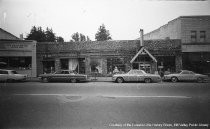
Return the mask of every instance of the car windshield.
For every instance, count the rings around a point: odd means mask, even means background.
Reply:
[[[12,74],[19,74],[15,71],[11,71]]]

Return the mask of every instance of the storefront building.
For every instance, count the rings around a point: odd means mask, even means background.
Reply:
[[[23,40],[4,30],[0,28],[0,69],[8,69],[15,70],[19,73],[23,74],[27,74],[30,77],[36,77],[37,75],[37,71],[36,52],[36,41]]]
[[[27,74],[30,77],[35,77],[37,76],[36,59],[36,41],[17,40],[0,40],[0,69],[10,69],[15,70],[19,73],[23,74]]]
[[[210,22],[210,15],[201,15],[199,16],[181,16],[171,21],[155,30],[144,35],[144,39],[147,40],[157,40],[170,39],[168,40],[175,39],[180,39],[182,44],[181,43],[182,53],[182,69],[192,70],[193,71],[198,73],[209,74],[210,74]]]
[[[173,71],[179,70],[181,66],[180,62],[181,48],[180,40],[169,40],[145,41],[142,47],[139,40],[121,40],[119,41],[99,41],[79,42],[75,42],[55,43],[51,42],[45,43],[37,43],[37,73],[40,74],[45,73],[49,73],[63,69],[74,70],[77,72],[94,76],[111,76],[113,72],[116,67],[121,72],[126,72],[132,69],[142,69],[149,73],[154,73],[159,70],[164,68],[165,69],[169,68]]]

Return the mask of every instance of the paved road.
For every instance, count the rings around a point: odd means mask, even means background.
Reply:
[[[109,82],[70,83],[50,83],[28,82],[25,83],[0,83],[1,88],[0,111],[0,128],[17,128],[58,129],[65,129],[69,128],[78,129],[109,129],[122,128],[161,129],[210,129],[210,83],[153,83],[149,84],[141,83],[126,83],[120,84]]]

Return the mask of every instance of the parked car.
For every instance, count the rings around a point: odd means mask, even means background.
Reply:
[[[192,81],[203,82],[207,80],[208,78],[208,76],[206,75],[198,74],[193,72],[193,71],[186,70],[182,70],[177,73],[166,75],[164,76],[164,80],[168,81],[167,80],[174,82],[181,81]]]
[[[70,82],[74,83],[78,82],[87,81],[89,80],[88,76],[83,74],[79,74],[74,71],[66,70],[60,70],[62,71],[58,71],[54,73],[47,74],[43,74],[39,75],[40,80],[43,82],[55,81],[64,82]]]
[[[19,74],[14,70],[12,70],[0,69],[0,81],[14,82],[17,81],[26,81],[27,77],[27,74]]]
[[[153,74],[149,74],[142,70],[135,70],[133,69],[128,72],[124,74],[117,74],[113,75],[112,80],[119,83],[126,82],[132,82],[130,81],[134,82],[141,81],[147,83],[153,82],[157,82],[161,81],[161,77],[159,75]]]

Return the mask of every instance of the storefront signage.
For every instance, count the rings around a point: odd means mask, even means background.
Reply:
[[[0,44],[0,50],[31,50],[32,49],[31,44],[27,44],[17,43],[4,43]]]

